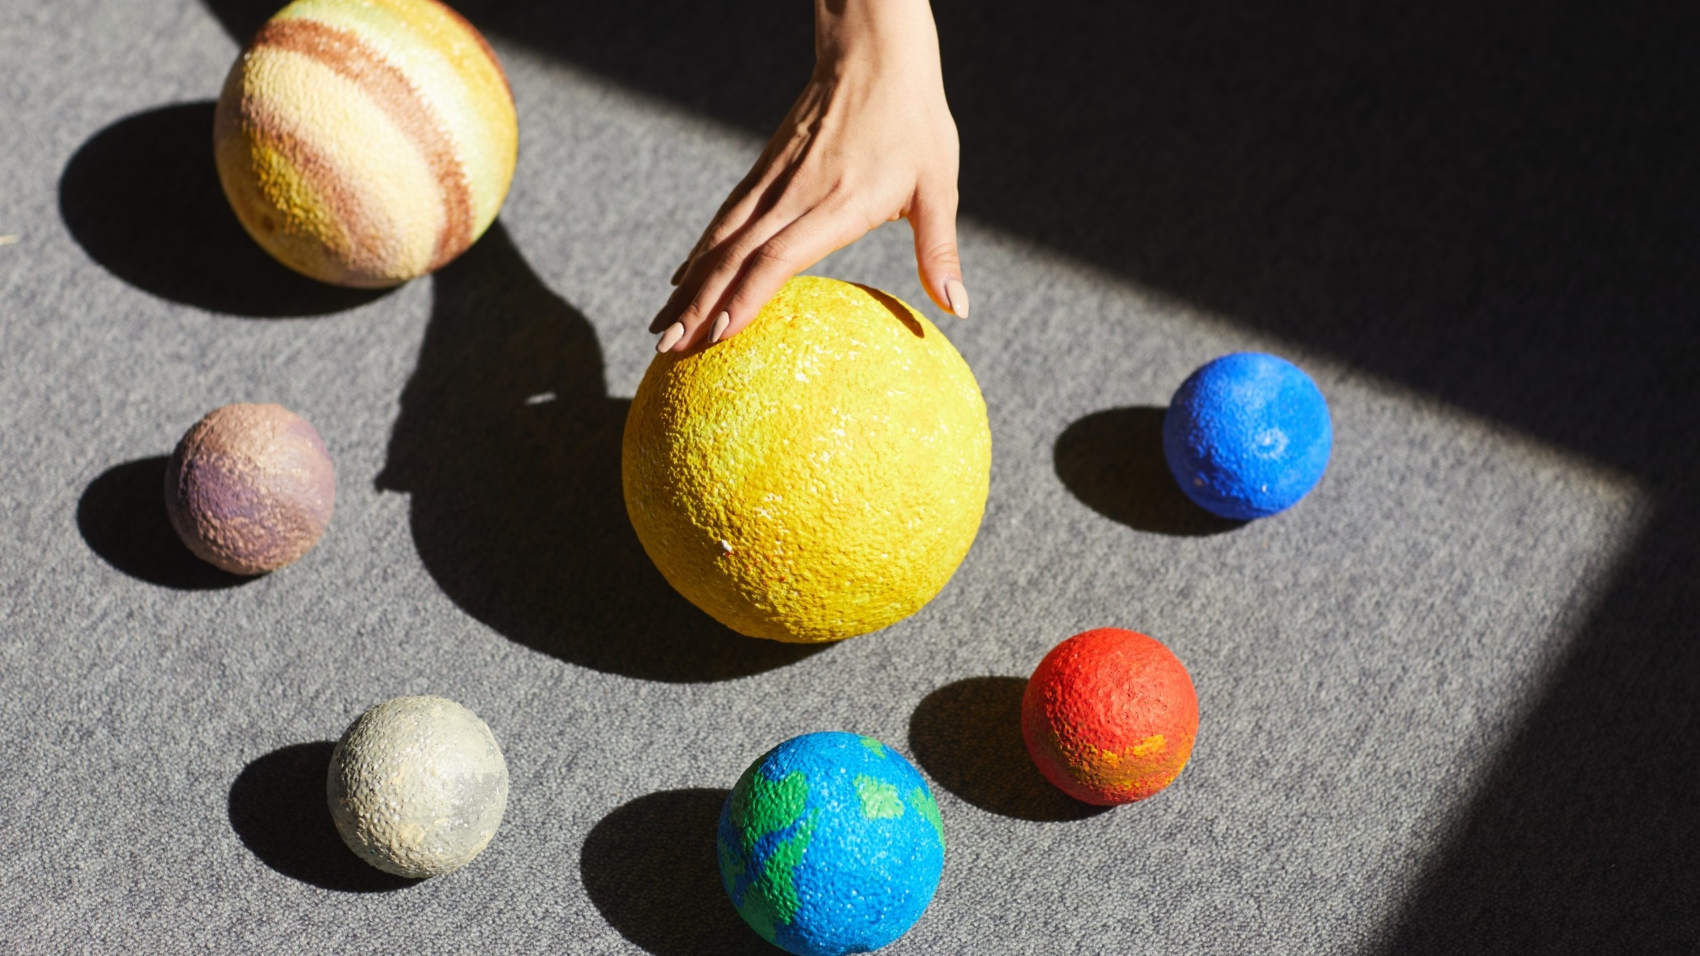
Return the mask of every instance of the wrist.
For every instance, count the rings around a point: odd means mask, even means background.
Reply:
[[[815,0],[816,71],[838,72],[861,65],[877,66],[893,61],[906,64],[929,62],[936,68],[939,53],[936,30],[928,0]]]

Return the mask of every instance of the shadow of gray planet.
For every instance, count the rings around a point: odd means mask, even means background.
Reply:
[[[473,248],[434,276],[435,303],[415,370],[405,387],[377,488],[408,493],[410,522],[418,554],[435,581],[457,606],[510,639],[579,666],[646,680],[689,682],[731,679],[789,665],[826,648],[746,638],[721,625],[679,595],[659,573],[639,542],[626,513],[621,481],[621,442],[629,400],[608,395],[598,337],[587,319],[542,284],[498,221]]]
[[[335,742],[322,741],[289,745],[254,760],[234,780],[229,791],[228,810],[230,825],[245,846],[270,868],[290,878],[331,890],[354,893],[391,892],[423,882],[389,874],[368,865],[347,848],[334,826],[327,803],[326,778]]]

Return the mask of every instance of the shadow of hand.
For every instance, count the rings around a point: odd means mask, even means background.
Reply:
[[[468,613],[511,639],[575,664],[627,676],[666,681],[707,681],[742,676],[791,663],[821,649],[746,638],[726,629],[679,596],[655,569],[629,526],[621,485],[621,442],[628,401],[606,395],[600,347],[587,319],[543,286],[498,222],[470,251],[435,276],[436,302],[416,370],[405,391],[378,488],[410,493],[412,530],[421,559],[446,594]]]

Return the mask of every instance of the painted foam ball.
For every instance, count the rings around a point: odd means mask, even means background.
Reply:
[[[628,515],[643,547],[670,585],[708,614],[742,635],[798,643],[832,641],[882,628],[916,612],[941,591],[967,553],[981,522],[989,486],[991,442],[985,404],[969,366],[935,326],[903,302],[876,290],[826,278],[798,277],[787,284],[740,334],[704,349],[655,356],[630,406],[623,439],[623,486]]]
[[[905,757],[872,738],[844,732],[816,732],[789,739],[755,761],[740,778],[723,807],[716,837],[723,886],[743,919],[766,940],[797,956],[828,956],[873,951],[898,939],[921,917],[937,890],[944,859],[944,840],[939,809],[925,781]]]
[[[252,575],[274,571],[295,562],[316,545],[331,519],[335,500],[335,473],[324,444],[310,422],[276,404],[232,404],[210,412],[184,435],[168,462],[165,478],[165,503],[170,522],[187,547],[201,559],[233,574]]]
[[[312,278],[338,285],[375,288],[393,286],[441,267],[467,249],[493,222],[511,185],[517,154],[517,115],[505,74],[482,36],[453,10],[436,0],[295,0],[262,27],[230,71],[216,109],[214,144],[219,177],[231,206],[247,232],[278,261]]]
[[[342,839],[355,854],[379,870],[410,878],[444,875],[469,863],[491,842],[505,811],[510,782],[505,760],[489,727],[469,709],[454,701],[434,696],[408,696],[391,699],[366,711],[352,723],[334,749],[327,777],[327,795],[332,818]]]
[[[1080,633],[1062,642],[1048,653],[1030,678],[1022,701],[1022,729],[1027,748],[1038,769],[1052,784],[1078,800],[1097,805],[1115,805],[1146,799],[1169,785],[1184,768],[1193,750],[1199,719],[1196,693],[1186,668],[1167,647],[1150,637],[1128,630],[1107,627]]]
[[[1163,422],[1163,445],[1168,467],[1185,494],[1201,507],[1223,518],[1247,520],[1273,515],[1295,504],[1318,483],[1328,463],[1333,434],[1327,403],[1312,379],[1292,363],[1271,354],[1248,352],[1225,355],[1206,364],[1186,379],[1173,397]]]

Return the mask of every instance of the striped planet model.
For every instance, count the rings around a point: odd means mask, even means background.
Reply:
[[[214,134],[217,167],[226,196],[247,232],[280,262],[310,277],[338,285],[372,288],[393,286],[442,267],[468,248],[493,222],[511,185],[517,154],[517,114],[505,74],[482,35],[453,10],[435,0],[295,0],[264,25],[232,68],[219,99]]]

